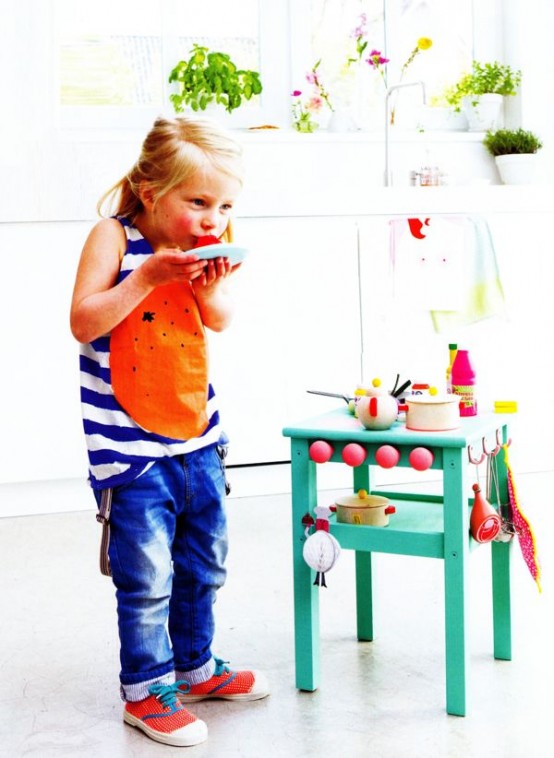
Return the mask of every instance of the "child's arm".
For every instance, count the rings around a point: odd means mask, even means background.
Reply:
[[[80,342],[89,342],[109,332],[127,316],[156,286],[177,281],[191,281],[203,274],[206,261],[199,261],[195,253],[185,254],[177,251],[165,250],[159,251],[126,277],[122,282],[116,284],[121,259],[126,247],[125,233],[120,223],[114,219],[104,219],[93,228],[84,246],[76,277],[71,307],[70,323],[73,335]]]
[[[193,287],[203,324],[214,331],[222,331],[230,325],[234,312],[234,304],[228,284],[228,276],[241,265],[232,266],[222,258],[217,258],[208,261],[208,265],[205,270],[205,275],[194,280]]]

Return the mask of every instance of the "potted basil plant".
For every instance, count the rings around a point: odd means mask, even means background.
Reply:
[[[503,184],[524,184],[532,182],[536,171],[537,153],[542,147],[542,140],[534,133],[520,128],[516,130],[503,129],[487,132],[483,140],[483,144],[488,152],[495,160]]]
[[[194,111],[203,111],[212,103],[223,106],[228,113],[240,107],[244,100],[249,100],[263,91],[259,73],[255,71],[239,69],[226,53],[211,51],[207,48],[198,44],[194,44],[188,60],[178,62],[170,73],[169,82],[177,84],[177,92],[169,95],[176,113],[182,113],[186,105]]]
[[[503,97],[516,95],[521,82],[521,71],[496,61],[482,63],[473,59],[471,71],[465,74],[451,87],[445,92],[445,97],[450,106],[457,112],[463,110],[467,118],[470,131],[486,131],[496,128]]]

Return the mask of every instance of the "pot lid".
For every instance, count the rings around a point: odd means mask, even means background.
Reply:
[[[404,398],[407,404],[422,405],[436,405],[456,403],[457,405],[460,401],[460,396],[453,394],[447,394],[443,395],[421,395]]]
[[[357,494],[341,497],[337,499],[335,504],[339,506],[346,506],[352,508],[361,508],[384,507],[388,506],[390,503],[389,499],[383,496],[368,494],[366,490],[360,489]]]

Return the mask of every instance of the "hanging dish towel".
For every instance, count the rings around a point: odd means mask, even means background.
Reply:
[[[391,220],[390,247],[394,296],[398,304],[429,310],[436,333],[444,332],[456,327],[465,326],[489,317],[505,314],[505,303],[490,229],[485,219],[478,217],[452,216],[437,216],[429,218],[404,218]]]

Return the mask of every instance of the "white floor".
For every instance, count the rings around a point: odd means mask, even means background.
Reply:
[[[493,660],[488,546],[482,546],[471,555],[469,715],[462,719],[445,713],[443,635],[442,562],[426,559],[379,555],[377,559],[377,637],[373,643],[359,643],[355,638],[352,553],[343,551],[337,566],[327,575],[328,587],[321,592],[322,685],[316,693],[297,692],[294,681],[291,560],[289,496],[235,497],[229,499],[231,546],[228,581],[217,602],[217,652],[233,663],[265,669],[272,683],[272,696],[255,704],[199,703],[193,710],[209,724],[209,741],[184,752],[199,758],[283,756],[402,758],[497,758],[540,758],[554,755],[553,570],[554,561],[553,510],[554,472],[517,477],[521,505],[535,530],[542,567],[543,593],[539,594],[516,543],[513,547],[513,662]],[[87,489],[73,482],[0,487],[4,505],[37,515],[0,518],[0,577],[1,597],[0,658],[0,756],[19,757],[81,756],[119,758],[184,754],[182,750],[158,745],[122,723],[118,686],[118,647],[112,583],[97,572],[97,554],[100,532]],[[40,515],[46,502],[64,511],[69,497],[74,511]],[[334,492],[324,493],[324,502],[332,501]]]

